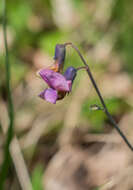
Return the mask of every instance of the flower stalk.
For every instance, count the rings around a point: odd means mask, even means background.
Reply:
[[[70,42],[64,44],[67,46],[70,45],[71,47],[75,49],[75,50],[78,54],[84,65],[87,73],[92,83],[99,98],[104,109],[103,110],[108,118],[110,122],[114,127],[122,138],[127,145],[130,149],[132,152],[133,150],[133,146],[131,145],[126,137],[120,129],[115,121],[109,112],[107,107],[102,96],[100,91],[95,81],[95,79],[94,79],[90,69],[84,58],[77,47],[73,44]]]

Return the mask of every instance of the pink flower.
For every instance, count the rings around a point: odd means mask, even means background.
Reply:
[[[49,88],[46,89],[38,95],[43,99],[45,99],[45,100],[54,104],[55,104],[57,100],[64,98],[64,97],[66,94],[66,93],[70,92],[72,87],[72,83],[76,75],[76,69],[72,67],[69,67],[64,74],[64,76],[61,74],[52,70],[48,69],[44,69],[40,70],[39,75],[40,73],[41,78],[48,84]]]

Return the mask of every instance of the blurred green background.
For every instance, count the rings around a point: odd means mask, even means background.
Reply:
[[[109,134],[113,129],[103,111],[94,111],[89,109],[91,105],[96,104],[101,106],[98,98],[84,70],[80,71],[73,87],[72,93],[63,100],[56,103],[56,105],[52,105],[38,98],[40,91],[45,88],[45,83],[36,77],[36,71],[53,63],[54,50],[56,43],[72,42],[79,47],[91,69],[104,97],[110,112],[118,123],[124,116],[130,114],[133,109],[132,86],[133,66],[133,0],[53,0],[7,0],[7,32],[10,62],[11,66],[11,77],[12,93],[15,110],[15,132],[19,140],[21,149],[29,172],[34,190],[40,190],[45,189],[45,182],[43,183],[47,166],[50,161],[64,143],[71,142],[69,131],[78,128],[86,134]],[[7,95],[5,83],[6,78],[5,74],[4,59],[4,46],[2,26],[2,2],[0,2],[0,78],[0,119],[3,126],[6,127],[8,123],[7,109]],[[72,65],[76,67],[83,65],[78,56],[72,48],[67,48],[67,54],[65,63],[65,67]],[[7,189],[10,187],[15,190],[21,188],[13,168],[10,173],[7,179]],[[2,163],[3,153],[4,136],[1,129],[0,138],[1,147],[0,152],[1,156],[0,163]],[[129,131],[132,126],[127,126],[126,130]],[[65,132],[68,128],[68,133]]]

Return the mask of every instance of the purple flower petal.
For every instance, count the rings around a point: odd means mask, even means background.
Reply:
[[[42,78],[49,86],[50,87],[56,90],[61,91],[69,92],[71,90],[70,87],[70,86],[64,76],[59,73],[53,71],[48,69],[42,69],[39,73]]]
[[[51,88],[48,88],[46,89],[42,92],[39,94],[39,98],[40,96],[43,100],[44,99],[49,102],[55,104],[58,97],[57,91]]]
[[[69,91],[71,91],[72,87],[72,81],[71,80],[67,80],[67,83],[69,87]]]
[[[39,72],[40,75],[43,80],[50,86],[51,86],[51,85],[48,78],[52,75],[53,71],[49,69],[41,69]]]

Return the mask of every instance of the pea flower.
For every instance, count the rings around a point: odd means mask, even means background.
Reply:
[[[56,101],[64,98],[66,94],[70,92],[72,88],[72,84],[74,79],[75,79],[77,72],[77,70],[73,67],[68,67],[63,76],[62,74],[61,74],[52,70],[48,69],[44,69],[40,70],[39,75],[40,73],[41,78],[47,83],[49,88],[47,88],[42,92],[39,95],[41,98],[45,100],[54,104],[56,103]]]

